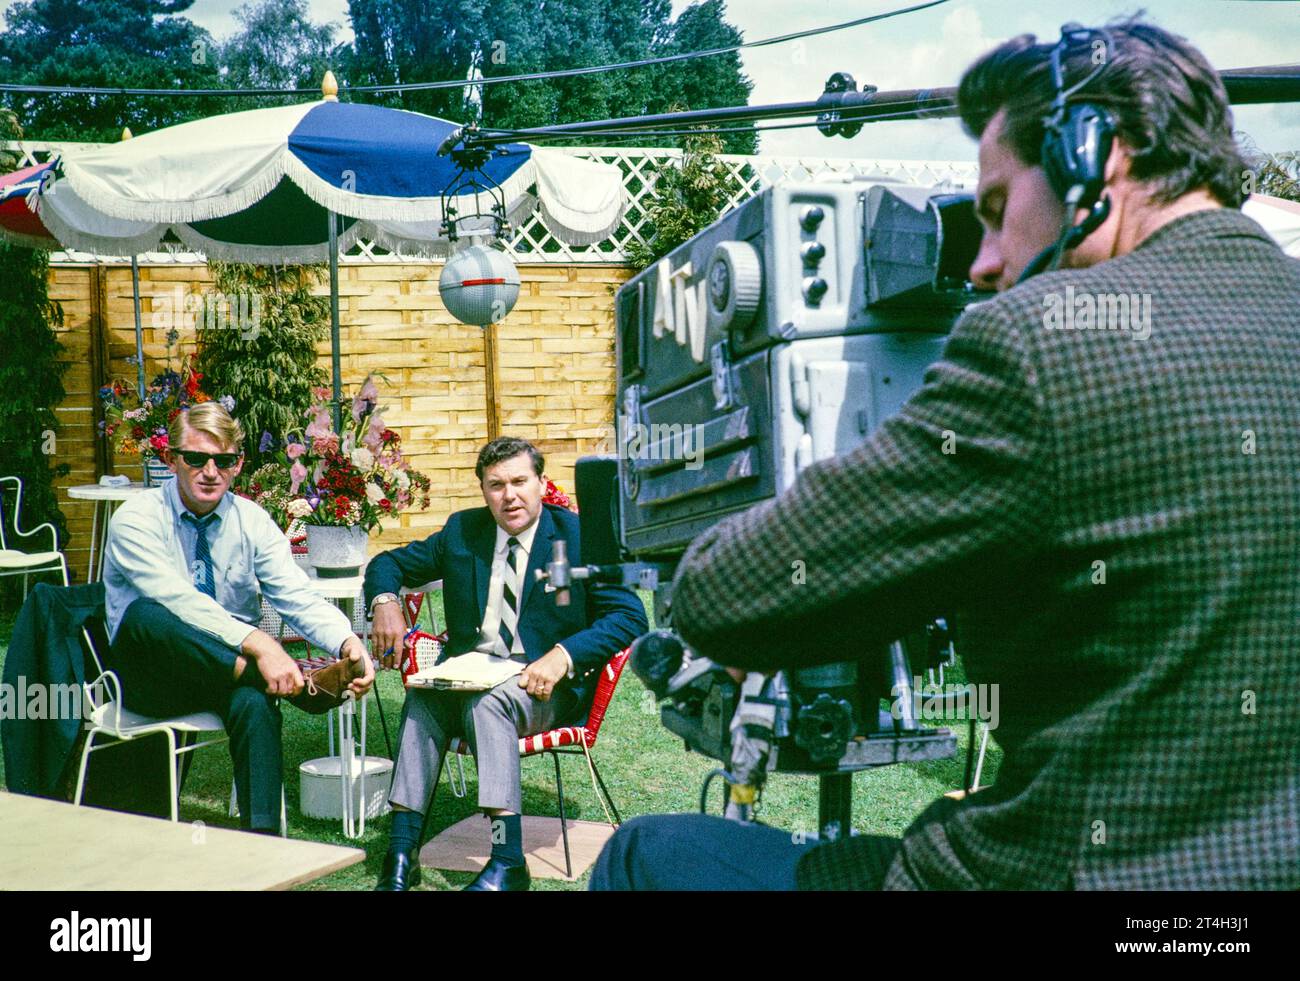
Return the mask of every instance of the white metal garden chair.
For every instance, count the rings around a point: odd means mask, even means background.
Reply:
[[[16,476],[2,476],[0,480],[0,576],[23,575],[23,600],[27,597],[29,577],[33,574],[48,572],[59,572],[63,586],[69,585],[66,560],[58,549],[57,533],[52,523],[46,522],[29,532],[20,531],[19,519],[23,489],[22,480]],[[28,546],[37,546],[43,531],[48,533],[49,549],[29,551]],[[15,489],[12,511],[6,508],[6,485],[10,485]]]
[[[222,721],[215,713],[201,712],[169,718],[153,718],[127,709],[123,703],[120,682],[115,672],[105,669],[89,630],[82,628],[83,640],[94,665],[96,677],[83,684],[83,718],[88,730],[80,761],[73,804],[81,806],[88,761],[91,753],[150,735],[164,734],[168,747],[170,820],[178,822],[178,773],[182,755],[229,740]],[[287,817],[284,791],[282,787],[280,834],[287,837]],[[235,786],[232,779],[230,815],[236,814]],[[178,736],[197,738],[192,744],[180,744]],[[96,736],[109,736],[115,741],[96,744]]]

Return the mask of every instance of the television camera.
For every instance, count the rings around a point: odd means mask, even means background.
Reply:
[[[949,625],[939,620],[881,650],[846,651],[842,662],[736,677],[690,650],[671,628],[670,592],[673,570],[691,540],[724,518],[784,492],[811,463],[848,451],[901,406],[940,353],[947,333],[964,308],[981,297],[966,279],[981,238],[971,195],[954,185],[928,187],[859,178],[774,185],[740,206],[622,286],[616,299],[617,455],[579,460],[575,488],[581,504],[582,565],[574,565],[562,541],[540,578],[548,580],[562,603],[573,580],[588,578],[654,590],[658,629],[636,641],[631,667],[658,699],[662,723],[693,749],[721,762],[728,787],[726,814],[750,820],[767,772],[775,770],[820,776],[820,833],[831,836],[849,832],[851,774],[858,769],[952,756],[957,742],[949,730],[922,725],[913,715],[913,677],[952,660]]]

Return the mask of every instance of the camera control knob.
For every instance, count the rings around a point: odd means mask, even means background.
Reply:
[[[685,649],[679,637],[670,630],[658,629],[641,636],[631,644],[630,664],[635,674],[659,700],[667,694],[669,681],[681,669],[685,655]]]
[[[809,205],[801,209],[799,220],[801,226],[805,231],[810,232],[815,231],[824,219],[825,215],[824,209],[817,205]]]
[[[762,296],[762,261],[756,249],[747,242],[725,241],[717,245],[710,260],[707,281],[707,320],[709,328],[725,331],[747,329],[753,322]]]
[[[818,306],[829,289],[827,281],[820,277],[806,277],[803,281],[803,294],[808,304],[812,306]]]
[[[847,743],[853,737],[855,722],[852,709],[848,701],[835,698],[823,691],[810,703],[802,706],[797,715],[793,732],[795,743],[804,750],[815,764],[822,766],[834,764],[844,755]]]
[[[801,248],[801,254],[803,259],[804,265],[811,268],[815,268],[824,259],[826,252],[825,245],[820,242],[815,241],[806,243]]]

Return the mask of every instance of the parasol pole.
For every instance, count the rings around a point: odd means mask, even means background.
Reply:
[[[338,238],[335,212],[328,210],[329,234],[329,265],[331,328],[332,382],[333,388],[332,397],[335,432],[341,434],[342,429],[340,333],[338,263]]]
[[[142,323],[138,256],[132,253],[131,260],[135,342],[137,365],[137,392],[142,400],[145,396],[145,370],[144,365]],[[147,465],[142,465],[145,486],[150,486],[151,482]],[[124,127],[121,138],[124,141],[130,139],[133,135],[128,127]]]
[[[338,244],[337,215],[331,210],[327,210],[331,323],[332,393],[332,400],[335,432],[342,435],[342,412],[341,401],[342,395],[339,309]],[[338,86],[333,72],[328,69],[323,77],[321,87],[323,101],[337,101]]]
[[[138,391],[142,397],[145,390],[145,371],[143,361],[142,325],[138,259],[137,255],[132,255],[131,260],[133,295]]]
[[[145,372],[143,358],[142,328],[138,257],[132,253],[131,262],[136,352],[137,364],[137,391],[141,400],[145,399]],[[147,462],[142,459],[143,482],[146,487],[152,486]]]

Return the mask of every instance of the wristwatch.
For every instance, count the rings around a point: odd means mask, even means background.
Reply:
[[[380,605],[388,603],[394,603],[398,602],[398,596],[390,592],[385,592],[378,595],[372,600],[368,614],[368,618],[373,619],[375,608]]]

